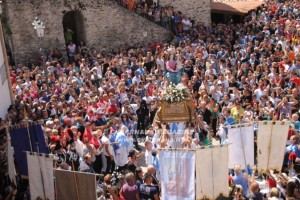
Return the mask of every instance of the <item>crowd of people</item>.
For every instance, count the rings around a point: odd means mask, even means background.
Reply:
[[[153,22],[169,30],[172,34],[177,35],[192,28],[193,23],[195,23],[195,21],[186,15],[185,15],[180,11],[176,11],[173,6],[170,5],[164,6],[159,5],[159,1],[157,0],[153,1],[145,0],[115,0],[116,3],[125,8],[140,15]]]
[[[68,59],[59,50],[51,50],[47,58],[46,66],[19,64],[10,67],[12,89],[15,99],[15,104],[9,107],[6,122],[12,125],[22,123],[28,120],[37,121],[42,125],[49,151],[55,158],[55,167],[68,170],[73,170],[105,175],[98,189],[99,199],[160,199],[160,178],[158,148],[197,148],[211,144],[212,140],[220,141],[221,145],[226,143],[227,133],[225,126],[262,120],[285,120],[290,121],[287,155],[294,152],[294,159],[297,163],[300,159],[298,148],[299,139],[297,135],[300,129],[299,113],[300,57],[300,3],[296,0],[282,0],[274,1],[268,0],[265,4],[247,15],[242,23],[214,24],[207,26],[197,23],[170,7],[162,8],[154,4],[148,8],[147,3],[134,4],[130,1],[119,2],[130,9],[149,17],[174,33],[174,38],[170,43],[142,44],[134,44],[126,49],[102,49],[98,51],[90,49],[82,42],[77,44],[73,43],[71,33],[67,47]],[[290,180],[284,173],[267,172],[265,180],[270,191],[264,196],[261,191],[262,188],[255,179],[255,169],[249,178],[238,167],[229,178],[232,190],[231,195],[232,199],[279,199],[299,199],[300,177],[296,176]],[[158,105],[170,83],[182,85],[190,90],[196,112],[195,121],[184,123],[161,123],[154,120]],[[9,191],[2,183],[0,199],[7,196],[13,198],[17,195],[15,190]],[[141,159],[145,159],[146,173],[139,165]],[[145,151],[141,152],[141,144],[145,144]],[[299,171],[295,164],[295,174]],[[287,168],[290,161],[285,162]]]

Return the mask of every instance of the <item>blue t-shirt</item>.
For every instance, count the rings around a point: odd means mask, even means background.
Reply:
[[[158,194],[158,191],[156,187],[151,185],[141,184],[140,187],[140,196],[141,200],[150,200],[148,199],[154,200],[155,193],[156,194]]]
[[[235,125],[236,124],[234,118],[230,116],[227,118],[226,119],[226,120],[224,124],[224,126]],[[228,128],[227,127],[223,127],[224,130],[226,134],[227,137],[228,134]]]
[[[233,181],[235,185],[241,185],[243,189],[243,192],[246,196],[248,193],[248,183],[246,179],[244,178],[243,173],[240,174],[233,177]]]
[[[227,118],[226,119],[226,120],[224,124],[224,126],[233,125],[235,125],[236,124],[234,118],[230,116]]]
[[[142,68],[138,68],[140,69],[137,69],[138,74],[140,75],[144,75],[146,73],[144,69]]]
[[[295,152],[297,157],[300,158],[300,151],[298,147],[298,145],[292,145],[291,148],[291,152]]]

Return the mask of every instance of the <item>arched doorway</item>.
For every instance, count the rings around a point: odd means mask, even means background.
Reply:
[[[74,40],[72,41],[76,44],[79,44],[80,41],[86,42],[85,32],[84,25],[84,19],[82,13],[79,11],[70,11],[66,13],[63,18],[63,23],[64,33],[66,44],[68,44],[70,40]]]

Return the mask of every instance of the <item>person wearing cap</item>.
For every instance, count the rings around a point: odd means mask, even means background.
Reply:
[[[48,120],[47,122],[46,120],[46,126],[51,129],[53,129],[54,125],[54,122],[52,120]]]
[[[94,64],[94,68],[93,66],[92,71],[96,70],[97,76],[101,78],[103,77],[103,72],[102,74],[103,70],[102,67],[97,60]]]
[[[50,152],[53,153],[55,151],[57,144],[59,141],[59,137],[57,136],[52,135],[52,136],[48,138],[48,144],[49,142],[48,147]]]

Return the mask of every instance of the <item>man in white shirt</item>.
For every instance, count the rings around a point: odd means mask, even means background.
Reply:
[[[132,83],[133,85],[136,84],[138,85],[141,81],[141,79],[139,74],[136,70],[135,73],[135,75],[132,80]]]
[[[208,68],[205,72],[205,76],[209,76],[210,74],[217,75],[217,73],[215,69],[213,69],[213,65],[209,64]]]
[[[147,104],[149,110],[150,108],[151,102],[153,98],[151,96],[150,97],[148,92],[146,89],[145,94],[145,96],[141,99],[144,100],[145,100]]]
[[[199,143],[199,139],[198,138],[194,138],[193,140],[192,138],[191,148],[193,149],[200,148],[201,147]]]
[[[80,162],[79,171],[84,172],[91,173],[95,173],[94,169],[92,168],[93,160],[91,155],[90,154],[86,154],[84,157],[84,159]]]
[[[145,145],[146,149],[145,154],[145,164],[148,165],[153,165],[153,162],[152,149],[153,146],[151,142],[147,140],[146,142],[145,140]]]
[[[264,94],[263,90],[262,89],[262,84],[259,84],[258,88],[256,90],[255,88],[254,94],[256,95],[257,101],[260,101],[260,99]]]
[[[102,78],[102,67],[97,60],[94,64],[94,68],[93,66],[92,71],[95,70],[97,71],[97,75],[101,78]]]
[[[184,15],[182,21],[183,27],[183,31],[189,31],[191,29],[192,25],[191,21],[185,16]]]
[[[73,61],[76,53],[76,45],[72,42],[74,41],[70,41],[69,46],[68,44],[67,49],[70,62],[71,61]]]
[[[79,140],[78,130],[77,126],[72,126],[71,129],[74,135],[74,139],[73,137],[75,143],[75,147],[76,151],[81,158],[83,157],[83,149],[84,145],[80,139]]]
[[[109,138],[110,137],[110,133],[109,129],[105,129],[104,132],[104,134],[101,139],[103,146],[104,144],[103,152],[105,156],[106,160],[106,168],[105,172],[106,174],[110,174],[114,171],[115,167],[115,163],[114,162],[115,156],[113,147],[111,142]],[[103,172],[103,169],[102,170]]]

